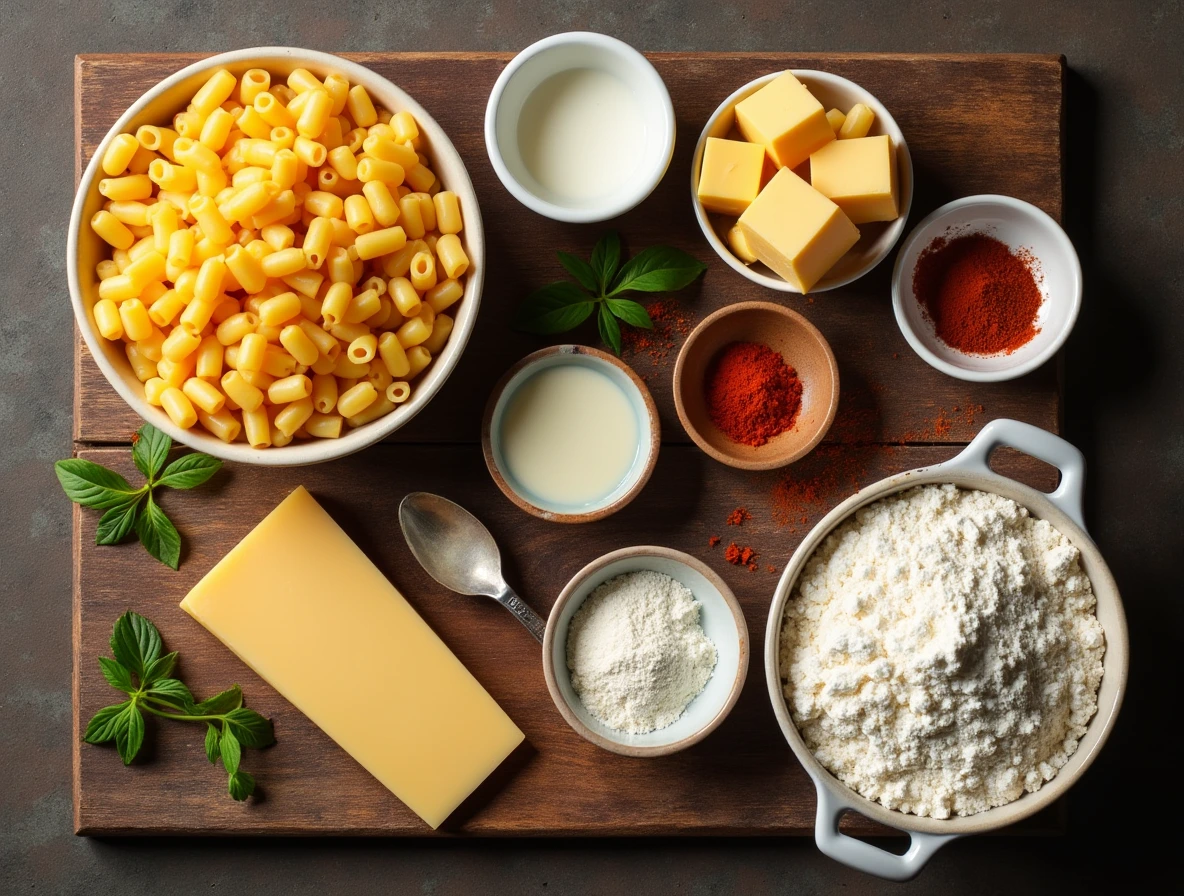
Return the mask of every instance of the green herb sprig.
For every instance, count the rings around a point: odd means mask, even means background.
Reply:
[[[647,248],[622,265],[619,233],[612,231],[602,236],[595,246],[589,262],[565,252],[557,252],[559,261],[576,282],[558,281],[543,287],[528,296],[518,308],[513,321],[515,329],[541,335],[549,335],[568,331],[582,323],[596,311],[600,338],[619,356],[622,349],[621,331],[618,321],[649,330],[653,325],[648,313],[640,303],[619,296],[628,292],[658,293],[678,291],[690,284],[706,270],[706,265],[682,251],[668,246],[655,246]]]
[[[113,741],[124,764],[129,765],[140,750],[145,736],[144,711],[165,720],[206,723],[205,753],[213,764],[220,758],[229,776],[228,792],[236,800],[245,800],[255,789],[255,778],[239,768],[243,747],[262,748],[274,743],[272,722],[243,705],[242,691],[238,685],[200,702],[196,701],[187,686],[173,675],[178,655],[176,651],[162,655],[162,640],[156,627],[144,617],[129,611],[120,616],[114,625],[110,646],[115,659],[100,657],[98,661],[104,677],[112,687],[128,695],[128,700],[102,708],[89,721],[84,736],[85,743],[97,744]]]
[[[146,422],[133,439],[133,462],[148,481],[134,490],[123,476],[99,464],[78,457],[55,462],[55,472],[67,496],[75,503],[103,510],[96,532],[96,545],[117,544],[134,532],[149,554],[176,571],[179,565],[181,541],[175,526],[154,499],[153,488],[191,489],[205,482],[221,468],[222,461],[199,452],[184,455],[164,466],[173,443],[170,437]]]

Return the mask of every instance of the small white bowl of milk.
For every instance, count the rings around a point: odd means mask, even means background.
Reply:
[[[517,506],[540,518],[563,523],[588,522],[604,518],[625,506],[640,492],[654,468],[660,444],[660,423],[652,397],[638,375],[616,357],[586,346],[560,345],[534,352],[512,367],[495,387],[486,406],[482,429],[482,444],[487,465],[497,485]]]
[[[496,81],[486,109],[485,138],[490,160],[500,180],[513,196],[533,211],[555,220],[577,223],[601,222],[623,214],[644,200],[663,178],[672,156],[675,139],[675,117],[669,94],[659,74],[641,53],[618,39],[592,32],[569,32],[546,38],[526,48],[511,61]]]

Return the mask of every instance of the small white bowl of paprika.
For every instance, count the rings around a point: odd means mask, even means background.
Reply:
[[[934,368],[961,380],[985,382],[1015,379],[1042,366],[1062,347],[1077,320],[1082,298],[1082,274],[1079,259],[1068,236],[1055,220],[1031,203],[1001,195],[977,195],[943,205],[918,224],[903,243],[895,264],[892,289],[894,312],[903,335],[917,354]]]

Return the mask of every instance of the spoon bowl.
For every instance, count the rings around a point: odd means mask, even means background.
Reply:
[[[503,605],[542,643],[546,622],[509,588],[502,575],[500,553],[491,533],[476,517],[459,505],[438,495],[424,492],[415,492],[407,495],[399,505],[400,525],[411,552],[427,573],[437,582],[452,591],[466,595],[491,597]]]

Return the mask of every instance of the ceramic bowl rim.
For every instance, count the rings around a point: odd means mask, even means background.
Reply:
[[[586,740],[608,751],[631,757],[652,758],[679,752],[701,741],[719,727],[735,706],[743,689],[750,662],[750,640],[743,610],[731,589],[714,570],[700,559],[679,550],[653,545],[638,545],[610,551],[587,564],[574,575],[563,588],[549,613],[542,650],[544,674],[548,690],[557,709],[573,730]],[[738,637],[738,655],[737,672],[727,697],[720,709],[701,727],[691,734],[669,744],[641,746],[619,742],[589,728],[573,710],[559,686],[553,660],[558,619],[579,588],[590,578],[609,565],[623,559],[653,557],[681,563],[703,576],[718,592],[733,615]]]
[[[815,294],[847,286],[869,273],[891,254],[903,234],[911,208],[915,189],[915,172],[908,147],[902,131],[888,109],[867,89],[848,79],[832,73],[811,69],[787,69],[768,74],[752,80],[733,91],[710,115],[699,136],[692,159],[690,174],[690,185],[692,206],[701,231],[713,250],[727,265],[750,281],[780,292],[802,295],[794,286],[773,273],[764,274],[741,261],[719,237],[712,225],[708,214],[698,199],[698,181],[706,142],[719,118],[748,95],[788,71],[801,80],[813,80],[850,90],[860,95],[863,103],[873,110],[885,133],[893,139],[897,155],[897,165],[908,172],[909,190],[907,196],[900,195],[899,215],[890,225],[891,238],[877,255],[862,267],[845,278],[813,287],[807,294]]]
[[[147,90],[120,115],[96,148],[79,181],[72,206],[68,232],[67,267],[70,297],[76,323],[92,358],[112,388],[144,420],[170,436],[176,442],[225,460],[263,466],[299,466],[335,460],[364,449],[404,427],[430,403],[453,373],[475,327],[483,288],[485,261],[484,231],[476,193],[464,162],[442,127],[413,97],[381,75],[363,65],[330,53],[294,47],[264,46],[214,54],[176,71]],[[443,353],[433,361],[439,373],[430,385],[413,392],[411,399],[401,408],[344,434],[340,439],[317,439],[259,450],[240,442],[226,443],[198,426],[184,431],[126,382],[102,349],[102,338],[92,326],[79,275],[80,253],[79,247],[84,209],[102,174],[100,162],[109,143],[150,106],[176,86],[197,75],[224,66],[240,67],[258,61],[264,67],[281,59],[339,71],[371,92],[396,101],[399,107],[410,110],[429,136],[434,154],[446,156],[458,172],[447,186],[459,195],[465,214],[465,240],[473,263],[462,300],[471,308],[458,323]]]
[[[1083,292],[1083,276],[1080,261],[1072,242],[1059,223],[1037,206],[1017,198],[999,194],[978,194],[958,199],[940,206],[917,224],[901,244],[892,275],[892,300],[895,319],[902,334],[916,354],[934,368],[950,376],[970,382],[999,382],[1018,378],[1041,367],[1061,349],[1073,330],[1081,308]],[[1061,329],[1050,343],[1037,354],[1026,360],[998,370],[979,371],[965,368],[939,357],[929,346],[930,337],[917,332],[905,309],[905,301],[917,303],[905,279],[910,279],[916,267],[904,272],[904,260],[916,243],[933,238],[942,220],[952,213],[981,206],[986,216],[991,209],[1000,207],[1019,212],[1029,218],[1034,226],[1049,234],[1067,262],[1074,282],[1072,294],[1067,297],[1068,314]],[[1054,301],[1051,292],[1048,301]]]
[[[800,313],[774,302],[762,301],[750,301],[731,304],[717,310],[701,321],[692,331],[679,351],[673,374],[673,389],[676,413],[684,429],[697,446],[716,461],[738,469],[756,471],[778,469],[798,461],[813,451],[829,431],[837,412],[840,394],[840,378],[837,360],[828,342],[818,328]],[[722,452],[708,442],[691,423],[683,398],[683,383],[688,353],[692,344],[702,338],[710,328],[730,315],[760,311],[778,314],[811,336],[823,350],[832,378],[832,387],[826,414],[816,432],[804,446],[783,458],[747,459]]]
[[[630,503],[646,485],[655,467],[661,443],[661,425],[656,405],[646,384],[630,366],[615,356],[592,347],[574,344],[561,344],[540,349],[527,355],[510,367],[496,383],[485,405],[481,427],[481,446],[487,468],[498,487],[515,505],[532,515],[548,521],[567,524],[594,522],[615,513]],[[645,407],[648,424],[649,454],[645,464],[628,490],[609,504],[578,513],[563,513],[539,507],[513,489],[497,462],[493,446],[493,417],[498,404],[507,386],[518,374],[542,361],[556,356],[582,356],[594,358],[621,371],[638,391]],[[648,433],[639,433],[639,440],[644,443]]]
[[[677,130],[673,104],[665,83],[650,61],[638,50],[617,38],[596,32],[572,31],[549,36],[527,46],[512,59],[498,76],[487,103],[484,122],[484,134],[488,157],[501,183],[519,203],[542,216],[565,223],[594,223],[610,220],[634,208],[648,197],[663,179],[673,156]],[[617,197],[614,202],[587,206],[564,206],[541,197],[526,187],[510,170],[504,159],[497,133],[498,116],[503,95],[514,77],[524,65],[544,52],[563,46],[585,46],[607,55],[625,56],[631,60],[636,70],[636,78],[654,89],[662,109],[662,123],[665,130],[663,152],[654,158],[658,161],[649,171],[639,174],[633,182],[610,196]]]

